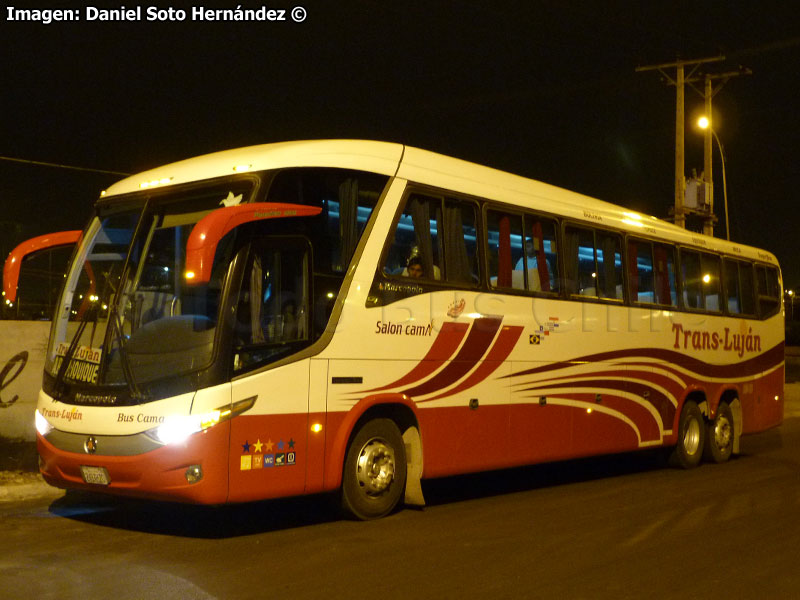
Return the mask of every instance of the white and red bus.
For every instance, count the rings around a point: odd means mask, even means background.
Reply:
[[[776,259],[768,252],[693,233],[651,217],[532,180],[403,145],[368,141],[327,140],[263,145],[217,153],[172,164],[120,181],[102,195],[78,244],[52,326],[36,419],[42,476],[52,485],[151,498],[213,504],[339,491],[344,510],[361,519],[386,515],[400,502],[423,504],[420,479],[661,446],[670,447],[674,464],[691,468],[704,458],[720,463],[738,450],[740,436],[779,425],[783,419],[784,337],[781,279]]]

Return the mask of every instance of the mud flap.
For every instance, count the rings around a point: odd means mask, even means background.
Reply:
[[[420,482],[423,470],[423,466],[421,442],[419,431],[416,427],[410,427],[403,434],[403,439],[405,447],[407,466],[405,493],[404,501],[406,505],[421,508],[425,506],[425,503]]]

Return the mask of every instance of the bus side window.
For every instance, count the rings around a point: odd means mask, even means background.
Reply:
[[[654,255],[655,263],[654,267],[655,285],[654,291],[655,295],[655,300],[657,304],[677,307],[676,263],[675,258],[675,247],[661,244],[654,244]]]
[[[309,302],[307,286],[309,266],[307,249],[297,244],[288,244],[282,248],[265,247],[252,249],[243,278],[236,313],[235,340],[236,351],[234,368],[238,371],[290,354],[297,346],[296,342],[306,342],[309,337],[308,317],[309,313]]]
[[[479,278],[479,273],[477,263],[477,241],[476,208],[473,203],[447,200],[444,206],[444,242],[445,276],[448,281],[452,283],[471,285],[477,285]]]
[[[565,267],[565,286],[569,294],[595,297],[597,296],[596,279],[597,275],[594,251],[594,236],[591,230],[573,227],[567,227],[565,231],[565,250],[566,254]]]
[[[597,277],[599,297],[623,300],[623,275],[621,238],[616,234],[600,231],[596,231],[596,245]]]
[[[654,287],[655,277],[655,271],[653,259],[652,244],[644,241],[630,240],[628,244],[629,276],[629,283],[631,298],[634,302],[645,303],[656,303],[656,299]]]
[[[385,274],[406,277],[412,276],[407,269],[408,261],[418,256],[422,264],[422,277],[428,279],[441,279],[441,243],[442,219],[440,199],[415,194],[410,196],[395,228],[393,241],[383,268]]]
[[[704,307],[703,303],[701,283],[702,276],[701,272],[700,257],[699,253],[683,249],[680,254],[681,260],[681,276],[683,296],[683,304],[684,308],[693,309],[701,309]]]
[[[677,305],[677,294],[675,274],[675,252],[674,247],[662,244],[654,244],[648,241],[640,240],[630,240],[628,244],[629,278],[629,284],[632,302],[649,303],[673,307]]]
[[[752,263],[740,263],[738,268],[741,294],[741,313],[747,315],[757,315],[755,297],[755,283]]]
[[[308,224],[315,229],[315,237],[321,245],[316,246],[314,258],[316,270],[321,272],[343,274],[349,264],[369,219],[387,180],[386,176],[336,168],[299,167],[281,170],[270,185],[266,201],[292,203],[322,207],[322,214]]]
[[[778,272],[774,267],[770,267],[757,265],[756,269],[758,300],[758,306],[760,315],[762,319],[773,315],[779,310],[781,301],[780,296],[780,286]]]
[[[723,259],[723,273],[727,312],[734,315],[742,314],[742,308],[740,282],[739,275],[739,262],[727,259]]]
[[[572,227],[567,227],[565,236],[566,254],[566,282],[569,293],[585,296],[623,300],[622,255],[621,237],[613,233]]]
[[[511,215],[491,210],[487,214],[487,234],[489,265],[489,281],[492,288],[509,288],[522,290],[526,287],[525,283],[526,271],[523,266],[525,259],[525,254],[523,250],[522,219],[519,215]]]
[[[756,314],[755,303],[755,290],[752,264],[725,258],[723,262],[727,310],[729,314],[753,316]]]
[[[414,277],[431,280],[446,280],[451,283],[474,286],[478,284],[480,276],[477,257],[477,206],[473,203],[412,194],[398,220],[383,269],[384,273],[389,276]]]
[[[705,310],[717,312],[722,310],[720,299],[721,298],[720,281],[720,260],[719,256],[702,253],[701,256],[702,286]]]
[[[556,240],[556,225],[554,221],[530,215],[525,215],[524,220],[525,242],[525,252],[527,259],[528,290],[539,292],[558,292],[559,288],[558,267]]]
[[[556,225],[554,221],[527,214],[522,217],[489,210],[487,219],[490,274],[490,285],[494,287],[515,289],[549,293],[557,292],[559,288],[558,265],[556,250]]]

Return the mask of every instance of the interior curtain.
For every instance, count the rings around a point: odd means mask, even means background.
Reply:
[[[341,242],[341,252],[339,260],[339,270],[344,270],[349,263],[354,253],[358,238],[357,225],[357,215],[359,191],[358,180],[353,178],[348,178],[339,185],[339,231]]]
[[[542,224],[540,221],[534,221],[532,228],[532,235],[534,243],[534,247],[536,258],[541,291],[547,292],[551,292],[549,268],[544,247],[544,240]]]
[[[250,276],[250,315],[251,337],[251,343],[261,343],[265,342],[263,331],[261,324],[262,320],[261,310],[262,306],[263,284],[263,272],[260,255],[255,254]]]
[[[616,257],[618,248],[617,239],[612,236],[602,236],[601,243],[603,255],[603,263],[605,288],[603,292],[606,297],[613,298],[617,298]]]
[[[308,254],[303,253],[301,260],[302,267],[301,274],[296,283],[296,289],[301,290],[300,299],[300,304],[296,306],[297,334],[298,339],[307,339],[308,328],[307,326],[308,312],[306,308],[309,306],[308,289],[306,283],[308,275]]]
[[[432,241],[430,229],[430,202],[425,198],[412,197],[409,201],[409,207],[415,232],[417,247],[424,270],[425,276],[432,277],[434,272],[432,254]]]
[[[445,276],[452,281],[470,281],[471,275],[470,262],[465,243],[462,213],[461,207],[456,204],[446,203],[444,215],[445,251]]]
[[[638,253],[639,243],[633,241],[629,241],[628,248],[629,272],[629,285],[633,301],[638,301],[639,295],[638,259]]]
[[[498,246],[498,272],[497,283],[498,287],[512,287],[512,261],[510,243],[510,221],[509,217],[504,215],[499,219],[498,226],[499,243]]]
[[[565,282],[568,294],[578,294],[579,250],[579,235],[577,230],[567,229],[565,233],[564,241],[565,263]]]

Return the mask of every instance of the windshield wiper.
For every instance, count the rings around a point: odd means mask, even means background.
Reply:
[[[89,321],[92,320],[92,332],[89,341],[89,347],[93,349],[93,342],[99,318],[99,302],[90,302],[84,310],[78,311],[81,316],[81,320],[62,359],[61,363],[55,377],[55,392],[60,398],[67,392],[66,374],[73,357],[79,346],[79,342],[82,338],[84,332]],[[109,288],[113,289],[113,285],[110,280],[110,274],[105,274],[106,279],[104,288],[100,297],[106,297]]]
[[[97,319],[97,307],[89,306],[86,311],[63,357],[55,378],[54,394],[60,398],[66,393],[66,383],[65,378],[68,367],[72,360],[74,354],[78,347],[78,345],[89,319],[90,315],[94,314],[95,320]]]
[[[135,379],[125,345],[126,341],[116,304],[115,302],[111,308],[109,319],[118,348],[121,369],[131,397],[135,401],[140,402],[147,399],[146,395],[142,393]]]

